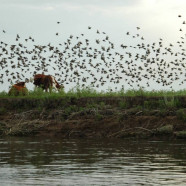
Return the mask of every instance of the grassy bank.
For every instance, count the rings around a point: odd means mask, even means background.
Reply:
[[[174,91],[146,91],[141,89],[139,90],[130,90],[126,91],[122,90],[117,92],[107,91],[109,92],[98,92],[93,89],[88,88],[86,89],[79,89],[77,87],[67,92],[63,90],[57,92],[53,92],[49,93],[45,92],[41,89],[37,89],[33,91],[28,91],[28,94],[25,96],[20,95],[18,96],[11,95],[10,97],[6,92],[0,92],[0,109],[16,109],[21,110],[46,108],[47,109],[64,108],[70,105],[77,105],[81,107],[85,107],[89,104],[96,104],[103,103],[109,105],[119,106],[123,108],[128,108],[139,107],[151,109],[174,108],[172,107],[179,108],[186,108],[186,90]]]
[[[13,95],[9,96],[7,92],[0,92],[0,98],[6,98],[13,97],[11,98],[17,97],[36,98],[45,98],[52,97],[56,98],[67,97],[77,97],[75,98],[84,97],[112,97],[129,96],[133,96],[131,97],[137,96],[154,97],[158,96],[156,97],[169,96],[167,97],[174,96],[186,96],[186,89],[181,90],[177,91],[169,90],[151,91],[147,91],[142,89],[136,90],[128,90],[126,91],[122,89],[123,90],[112,92],[114,91],[107,90],[109,91],[101,91],[99,92],[92,88],[87,88],[81,89],[77,87],[76,87],[66,92],[63,90],[58,91],[60,92],[55,92],[47,93],[43,91],[44,90],[38,88],[33,91],[28,91],[28,94],[25,96],[15,96]]]
[[[58,135],[66,138],[83,137],[87,138],[92,137],[104,137],[109,138],[114,137],[127,138],[125,137],[146,138],[156,137],[181,138],[186,138],[186,91],[184,90],[176,92],[170,91],[151,91],[151,92],[140,90],[112,92],[97,92],[92,89],[74,89],[68,92],[61,91],[57,93],[45,93],[39,89],[34,91],[30,91],[27,96],[9,96],[5,93],[0,93],[0,135],[20,135],[18,136],[37,135]]]

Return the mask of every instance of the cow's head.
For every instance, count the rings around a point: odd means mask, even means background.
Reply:
[[[55,86],[58,90],[63,89],[64,89],[64,87],[61,83],[61,86],[55,79]]]

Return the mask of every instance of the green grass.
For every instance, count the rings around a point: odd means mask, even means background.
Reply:
[[[167,97],[182,96],[186,96],[186,89],[177,91],[163,91],[165,90],[157,91],[147,91],[142,89],[136,90],[126,90],[128,91],[121,90],[116,92],[110,91],[104,92],[106,91],[101,91],[99,92],[91,88],[87,88],[81,89],[79,87],[75,87],[73,88],[67,92],[63,91],[65,90],[61,90],[58,92],[45,93],[42,89],[38,88],[33,91],[29,91],[28,94],[29,95],[23,96],[9,96],[8,93],[4,92],[0,92],[0,98],[8,98],[8,97],[12,98],[17,97],[22,98],[20,97],[31,98],[51,98],[70,97],[78,97],[76,98],[85,97],[110,97],[129,96],[136,96],[155,97]],[[167,102],[166,98],[165,100],[167,104],[172,104],[171,102]]]

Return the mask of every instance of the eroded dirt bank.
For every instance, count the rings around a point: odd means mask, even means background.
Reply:
[[[39,136],[60,136],[64,138],[74,138],[78,137],[91,138],[113,138],[117,137],[120,138],[125,137],[148,138],[155,137],[182,138],[186,138],[186,97],[162,98],[164,97],[147,97],[149,98],[141,97],[101,97],[97,98],[78,98],[44,99],[12,98],[0,99],[0,135]]]

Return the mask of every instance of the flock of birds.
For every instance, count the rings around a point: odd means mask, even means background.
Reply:
[[[91,87],[96,89],[103,88],[103,87],[118,90],[125,87],[136,88],[144,88],[151,87],[153,83],[172,89],[174,84],[181,86],[184,86],[186,79],[186,64],[185,41],[186,35],[182,35],[175,44],[166,45],[164,40],[161,37],[158,42],[147,43],[144,36],[140,34],[140,27],[136,27],[136,34],[126,33],[126,36],[133,40],[136,39],[135,45],[120,44],[120,46],[116,47],[107,34],[98,30],[94,30],[90,25],[87,29],[95,31],[96,39],[92,40],[85,37],[85,33],[78,36],[70,35],[66,41],[56,46],[49,43],[46,45],[39,45],[35,44],[35,39],[31,36],[24,39],[17,34],[15,44],[9,44],[0,40],[0,84],[7,83],[10,85],[22,81],[28,81],[36,74],[41,73],[54,75],[59,83],[64,85],[79,86],[84,88]],[[60,33],[56,31],[55,36],[59,37]],[[179,28],[179,32],[183,33],[183,28]],[[2,30],[2,34],[6,34],[6,30]],[[182,25],[186,24],[183,20]],[[181,15],[177,16],[181,19]],[[59,21],[57,24],[61,24]]]

